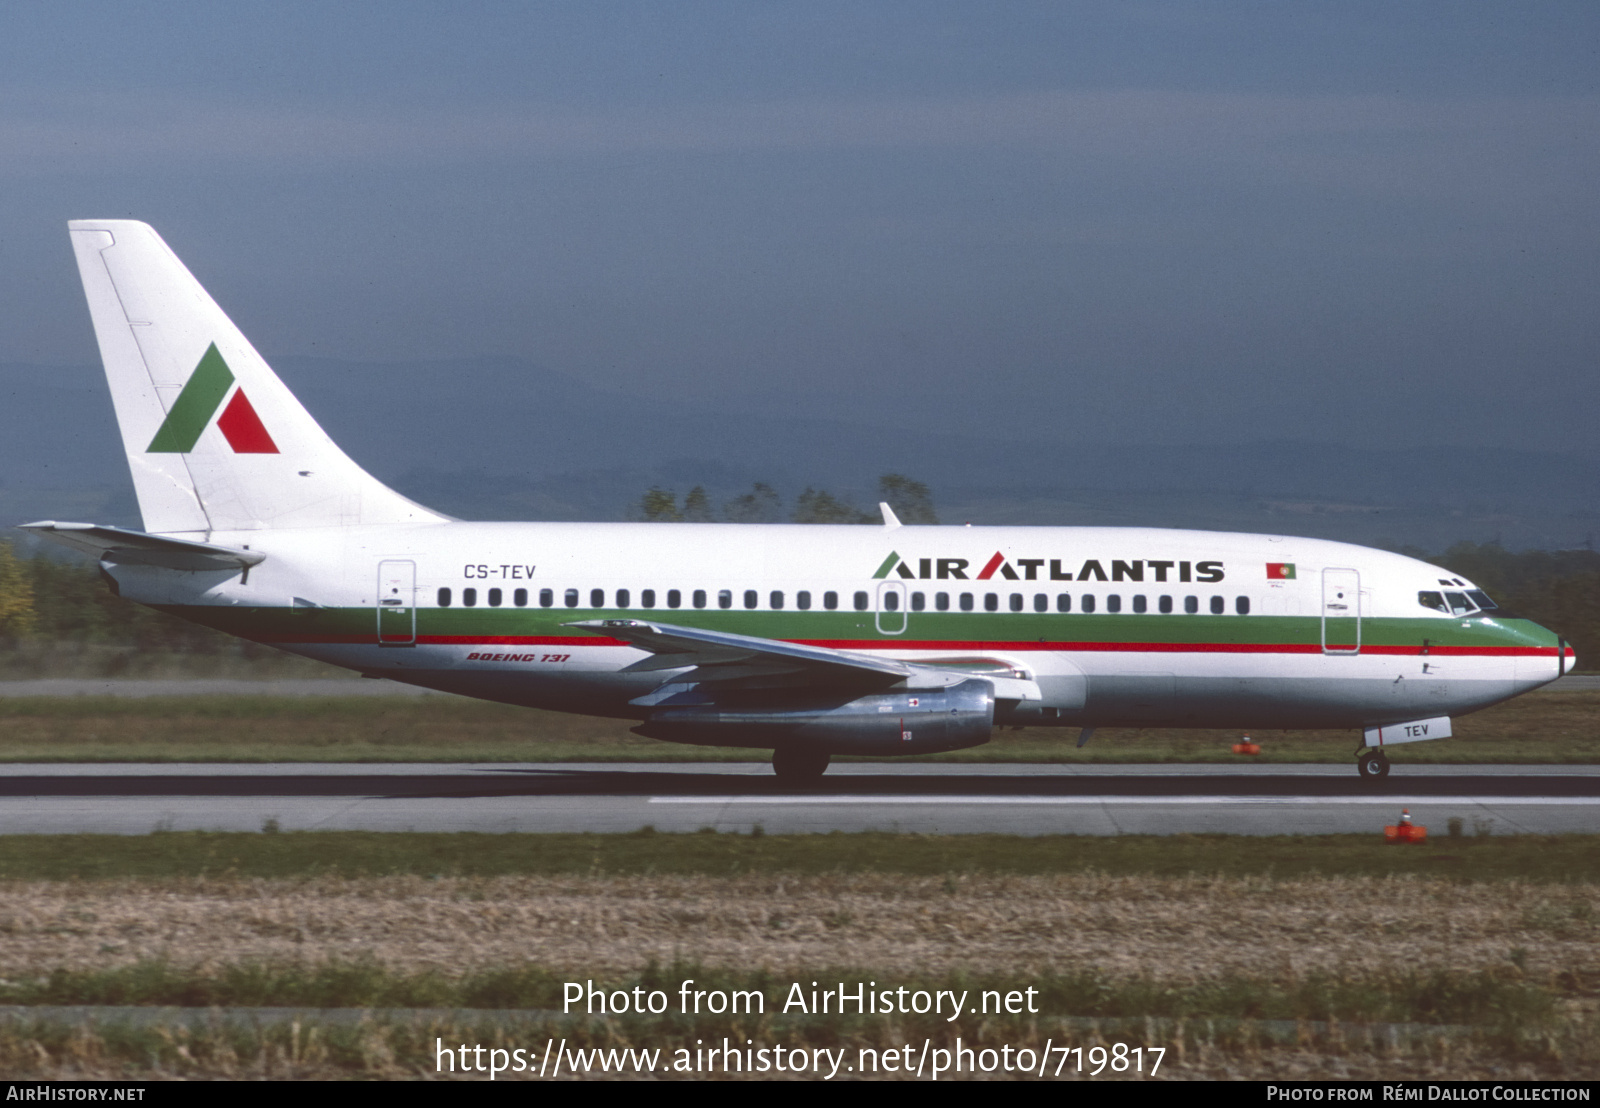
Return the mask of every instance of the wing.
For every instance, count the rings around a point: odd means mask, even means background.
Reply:
[[[602,619],[567,624],[627,642],[651,655],[626,667],[623,672],[674,671],[662,686],[632,703],[648,706],[693,686],[786,687],[855,685],[865,688],[942,688],[980,676],[994,684],[996,697],[1021,700],[1041,700],[1039,686],[1024,672],[1004,662],[985,658],[950,659],[947,664],[924,664],[792,642],[629,619]]]

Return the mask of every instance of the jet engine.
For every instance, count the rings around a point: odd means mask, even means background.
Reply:
[[[774,701],[772,690],[745,697],[728,691],[698,703],[663,703],[633,732],[651,738],[695,744],[762,747],[802,746],[820,753],[890,755],[943,752],[983,744],[989,740],[994,722],[995,701],[992,684],[982,679],[970,679],[947,688],[905,689],[855,696],[848,692],[830,694],[813,691]]]

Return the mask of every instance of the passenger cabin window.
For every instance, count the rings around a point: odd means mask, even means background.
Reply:
[[[631,598],[630,590],[626,589],[619,589],[616,593],[616,607],[620,609],[625,609],[629,607]]]
[[[1186,614],[1197,614],[1199,610],[1199,605],[1198,598],[1194,596],[1186,596],[1184,602],[1184,609]]]
[[[476,605],[477,601],[477,590],[474,588],[464,588],[462,593],[463,605],[467,607],[472,607]]]
[[[1009,601],[1009,607],[1012,612],[1020,612],[1024,610],[1024,597],[1020,594],[1010,594]]]
[[[692,597],[693,608],[702,609],[707,606],[707,594],[705,590],[694,590]]]
[[[1106,599],[1106,608],[1109,613],[1120,613],[1121,609],[1121,598],[1119,594],[1111,594]]]
[[[672,609],[680,608],[682,599],[681,590],[673,589],[667,591],[667,606]]]
[[[891,590],[882,594],[882,602],[885,611],[894,612],[899,610],[899,594],[895,591]]]
[[[443,588],[439,588],[437,592],[437,605],[440,607],[450,607],[452,600],[452,590],[447,587]]]
[[[724,589],[718,592],[718,604],[720,609],[727,609],[731,608],[733,600],[731,590]]]
[[[911,594],[910,600],[911,610],[920,612],[925,610],[926,602],[925,594],[921,592],[915,592]]]
[[[1049,597],[1045,594],[1035,594],[1033,598],[1033,608],[1035,612],[1042,613],[1049,611]]]
[[[974,596],[970,593],[961,593],[959,600],[959,606],[961,611],[970,612],[974,610]]]
[[[838,609],[838,594],[833,591],[825,591],[823,598],[823,605],[826,610],[832,611]]]
[[[1248,597],[1242,596],[1236,597],[1235,608],[1236,614],[1241,615],[1246,615],[1250,614],[1251,605]]]
[[[1144,614],[1147,610],[1147,599],[1143,594],[1133,596],[1132,601],[1133,611],[1137,614]]]
[[[1091,594],[1084,594],[1080,600],[1080,611],[1085,614],[1093,614],[1096,610],[1096,597]]]
[[[1225,613],[1225,601],[1223,597],[1219,596],[1213,596],[1210,600],[1210,613],[1220,615]]]
[[[539,597],[539,603],[541,607],[548,608],[552,607],[554,603],[554,595],[552,589],[546,588],[540,590]]]
[[[1169,595],[1164,595],[1159,598],[1158,607],[1161,614],[1169,614],[1173,612],[1173,598]]]
[[[803,590],[796,593],[796,601],[797,607],[801,610],[810,610],[812,601],[811,592]]]
[[[487,598],[489,606],[494,607],[502,606],[502,600],[503,596],[501,588],[490,588],[488,592]]]
[[[641,590],[640,601],[643,608],[650,609],[656,607],[656,592],[652,589]]]
[[[950,597],[948,593],[943,592],[935,593],[935,608],[939,611],[948,611],[950,608]]]
[[[579,603],[579,591],[575,588],[570,588],[565,591],[563,599],[565,606],[569,608],[576,608]]]
[[[596,588],[591,590],[589,607],[598,609],[605,607],[605,594],[603,589]]]
[[[743,606],[747,609],[754,609],[758,607],[759,599],[757,590],[745,590],[743,596]]]
[[[1056,599],[1057,612],[1067,613],[1072,610],[1071,595],[1064,593],[1060,593]]]
[[[866,611],[869,607],[869,596],[867,592],[863,591],[855,592],[853,599],[855,611]]]
[[[772,610],[781,610],[784,606],[784,592],[775,590],[770,593],[769,600],[769,605]]]
[[[527,589],[523,588],[514,590],[513,599],[515,606],[520,607],[527,607],[529,594]]]
[[[984,608],[986,611],[993,612],[998,610],[999,600],[998,595],[993,593],[987,593],[984,597]]]

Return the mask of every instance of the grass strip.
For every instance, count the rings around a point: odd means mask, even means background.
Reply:
[[[134,698],[92,697],[0,698],[0,762],[189,761],[245,762],[766,761],[771,752],[759,749],[698,747],[660,742],[630,734],[631,722],[579,716],[450,697],[394,698],[348,697],[207,696]],[[1107,728],[1081,750],[1075,745],[1076,729],[997,730],[991,742],[968,750],[911,759],[964,763],[1351,762],[1359,737],[1352,731],[1255,732],[1262,754],[1247,758],[1231,753],[1239,731]],[[1525,763],[1578,764],[1600,762],[1600,729],[1593,724],[1600,707],[1600,690],[1533,694],[1454,721],[1455,738],[1399,748],[1394,760],[1413,763]]]
[[[243,833],[158,832],[143,836],[23,835],[0,837],[0,880],[46,880],[237,876],[279,877],[416,875],[426,877],[522,875],[695,875],[876,873],[918,875],[1100,873],[1110,875],[1269,877],[1417,875],[1464,882],[1594,883],[1600,875],[1600,835],[1434,837],[1422,845],[1387,846],[1380,835],[1266,836],[1188,835],[1162,836],[935,836],[875,832],[787,835],[721,833],[657,834],[648,829],[630,834],[537,834],[326,832]]]

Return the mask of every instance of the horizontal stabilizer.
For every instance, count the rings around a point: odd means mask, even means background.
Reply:
[[[116,527],[72,522],[43,521],[20,525],[41,537],[79,551],[97,559],[119,564],[148,565],[171,569],[194,571],[213,570],[241,570],[262,562],[267,555],[257,552],[148,534]]]

